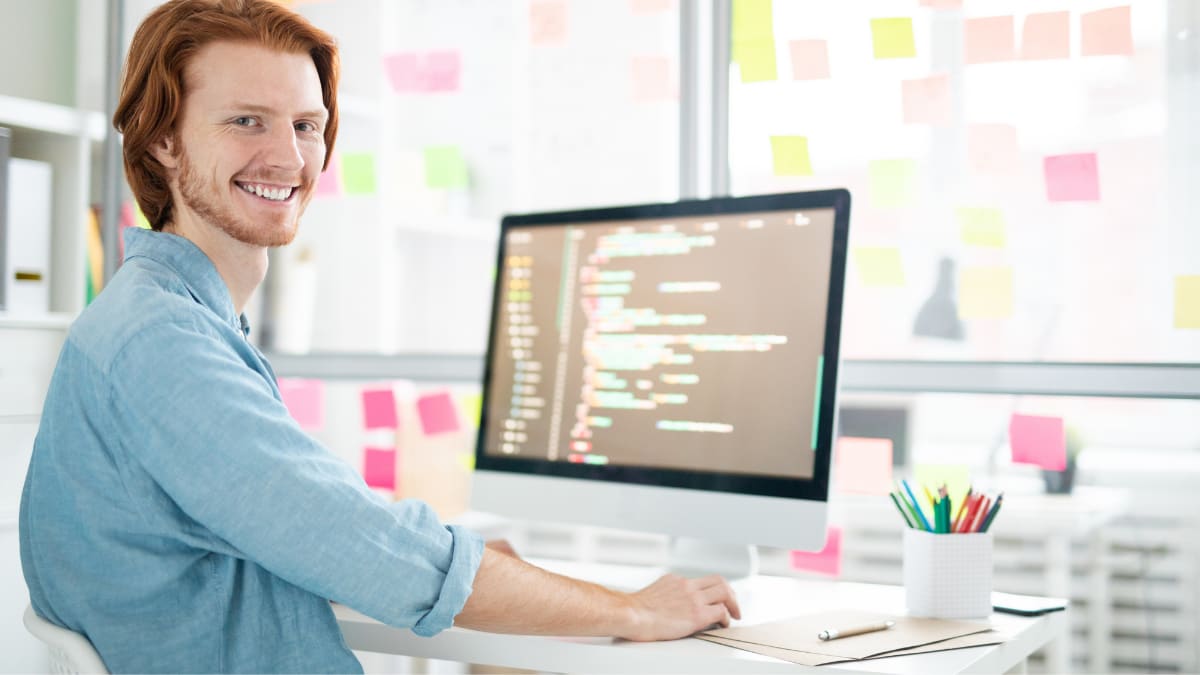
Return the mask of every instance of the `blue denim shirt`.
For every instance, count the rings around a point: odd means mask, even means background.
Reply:
[[[428,504],[411,500],[392,503],[370,491],[355,470],[304,433],[287,413],[268,362],[247,340],[245,319],[236,314],[226,286],[208,257],[186,238],[133,228],[126,233],[127,255],[119,273],[70,329],[50,385],[21,502],[20,535],[22,566],[34,609],[46,619],[87,636],[112,672],[361,672],[360,665],[345,644],[329,603],[330,598],[383,622],[428,637],[450,626],[469,596],[484,547],[479,535],[440,523]]]

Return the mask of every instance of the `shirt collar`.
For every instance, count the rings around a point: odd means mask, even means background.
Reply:
[[[232,327],[245,335],[249,334],[249,325],[244,314],[239,316],[235,311],[228,288],[211,261],[203,251],[188,239],[174,234],[135,227],[131,227],[124,230],[125,262],[139,256],[164,264],[176,272],[195,300],[222,318]]]

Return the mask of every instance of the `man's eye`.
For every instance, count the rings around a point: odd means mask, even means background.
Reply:
[[[317,131],[316,125],[310,122],[298,122],[295,128],[300,131],[308,132]]]
[[[255,119],[251,117],[246,116],[242,116],[234,119],[234,123],[240,126],[245,126],[247,127],[255,125],[257,123]]]

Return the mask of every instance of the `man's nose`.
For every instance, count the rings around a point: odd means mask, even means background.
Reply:
[[[268,136],[265,154],[265,160],[270,166],[284,170],[296,172],[300,171],[304,165],[304,160],[300,150],[296,132],[290,124],[276,126]]]

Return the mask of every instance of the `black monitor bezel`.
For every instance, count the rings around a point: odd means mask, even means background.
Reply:
[[[492,312],[482,385],[483,394],[476,446],[475,469],[480,470],[667,487],[827,502],[835,418],[840,335],[848,245],[850,194],[845,188],[817,191],[722,198],[554,212],[507,215],[502,220],[498,246]],[[597,222],[643,220],[788,210],[831,209],[835,211],[827,310],[820,406],[813,479],[657,468],[578,463],[485,454],[493,357],[499,338],[498,332],[507,235],[514,226],[579,225]]]

